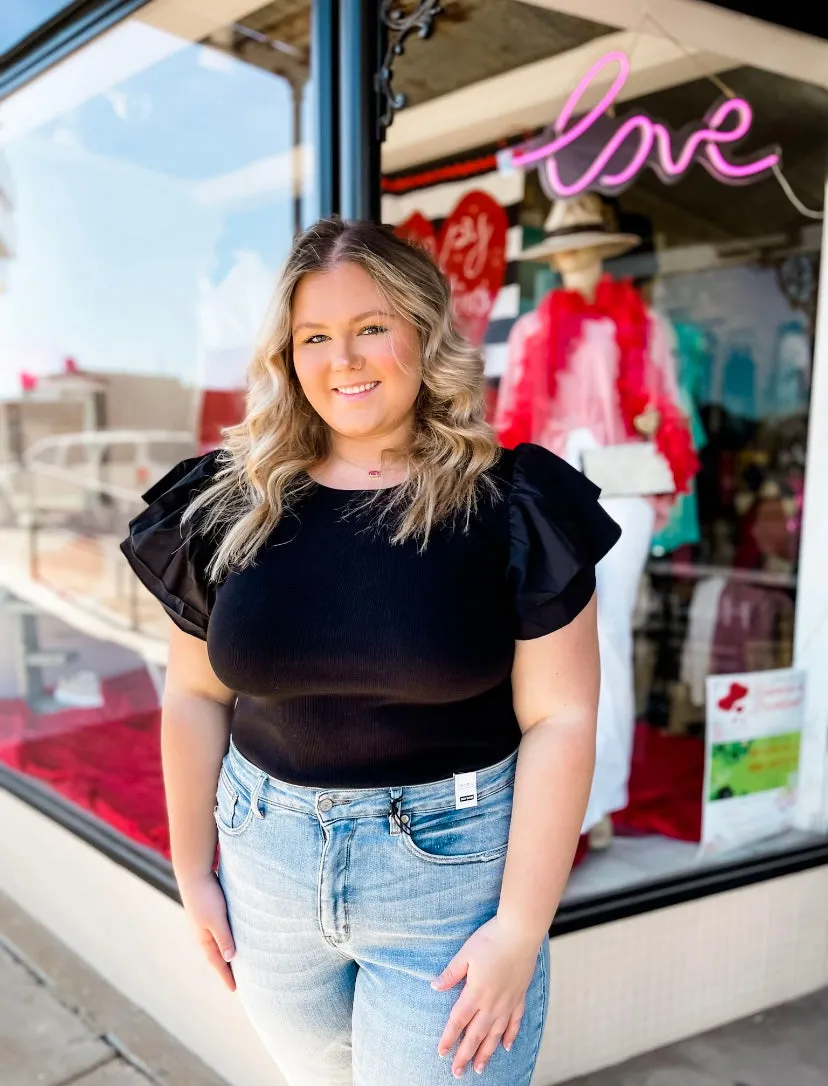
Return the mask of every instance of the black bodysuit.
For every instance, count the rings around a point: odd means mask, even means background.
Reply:
[[[423,783],[491,765],[516,750],[521,734],[512,706],[511,673],[515,640],[540,636],[566,625],[587,605],[595,589],[595,565],[617,540],[621,531],[597,502],[598,489],[558,457],[538,446],[524,445],[504,453],[492,473],[500,496],[482,499],[467,533],[460,524],[438,526],[422,554],[414,541],[394,545],[368,513],[353,510],[362,493],[315,486],[278,525],[252,567],[226,577],[218,586],[209,584],[204,572],[212,544],[189,528],[182,534],[179,517],[195,493],[206,485],[218,466],[215,452],[182,462],[145,494],[149,507],[132,521],[122,548],[131,566],[180,628],[206,641],[211,664],[220,681],[238,694],[230,725],[233,741],[243,755],[272,776],[292,783],[324,787],[370,787]]]

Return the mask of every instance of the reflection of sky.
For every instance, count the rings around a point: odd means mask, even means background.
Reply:
[[[0,53],[5,52],[68,6],[68,0],[5,0],[0,7]]]
[[[5,151],[14,180],[17,256],[10,269],[8,293],[0,299],[0,396],[17,395],[20,371],[50,372],[69,354],[85,369],[174,375],[193,381],[203,332],[198,323],[198,300],[205,283],[217,285],[246,254],[254,253],[274,275],[289,246],[293,227],[293,199],[287,185],[250,195],[241,184],[223,202],[209,203],[198,198],[197,184],[243,170],[274,156],[288,155],[293,143],[291,90],[285,80],[202,47],[190,45],[8,144]],[[226,320],[224,326],[238,328],[239,320]],[[308,118],[307,93],[302,114]]]
[[[51,139],[69,129],[85,149],[182,179],[197,180],[238,169],[264,155],[288,151],[293,143],[291,93],[288,82],[263,70],[241,63],[207,47],[189,47],[181,50],[88,101],[67,117],[61,117],[43,128],[42,134]]]

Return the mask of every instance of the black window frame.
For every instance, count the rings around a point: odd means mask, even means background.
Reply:
[[[148,0],[75,0],[0,56],[0,99],[5,97],[146,4]]]

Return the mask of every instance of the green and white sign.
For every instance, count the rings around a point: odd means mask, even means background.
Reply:
[[[802,732],[804,724],[805,674],[793,668],[745,674],[707,677],[706,766],[703,805],[702,854],[725,852],[783,832],[793,825],[797,796]]]

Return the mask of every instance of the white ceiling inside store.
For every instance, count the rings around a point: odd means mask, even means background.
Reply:
[[[611,26],[532,6],[517,0],[445,0],[444,11],[436,18],[434,35],[423,45],[412,35],[405,55],[396,62],[395,90],[404,91],[413,107],[461,88],[511,71],[521,66],[565,53],[612,31]]]

